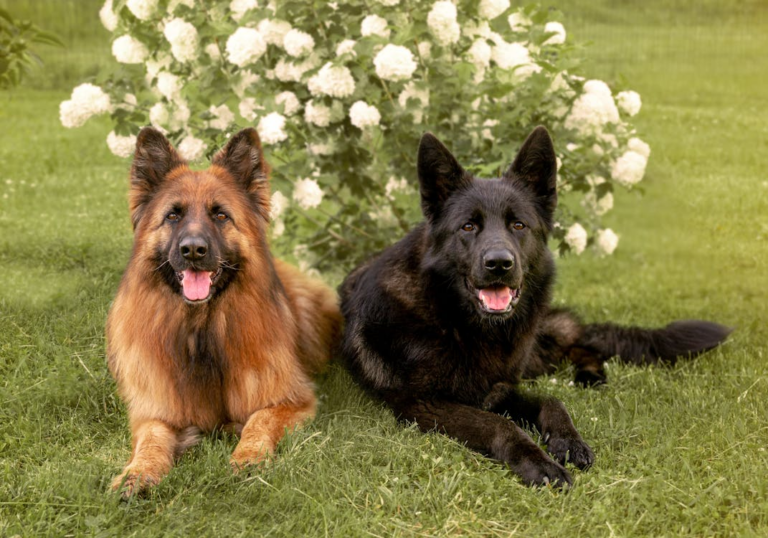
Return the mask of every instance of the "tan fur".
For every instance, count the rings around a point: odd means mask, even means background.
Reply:
[[[243,432],[231,461],[237,466],[256,462],[272,451],[284,434],[314,415],[316,401],[311,379],[329,360],[340,330],[341,318],[335,294],[321,282],[307,277],[287,264],[273,260],[264,240],[268,207],[255,211],[246,193],[225,168],[216,165],[201,173],[180,165],[167,174],[160,188],[148,197],[134,181],[131,196],[131,208],[136,228],[133,253],[109,314],[107,324],[108,364],[127,407],[133,440],[133,453],[124,471],[113,481],[113,487],[129,495],[157,482],[170,471],[175,456],[193,444],[202,434],[222,427]],[[237,246],[245,261],[227,288],[209,304],[186,306],[180,294],[156,278],[151,254],[168,241],[169,227],[161,225],[169,203],[181,197],[189,206],[190,219],[213,198],[226,200],[235,224],[224,227],[224,240]],[[196,333],[203,330],[223,355],[215,373],[204,382],[189,378],[183,363],[183,356],[196,356]]]

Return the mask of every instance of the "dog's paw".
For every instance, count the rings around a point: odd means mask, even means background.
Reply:
[[[552,455],[555,460],[563,465],[568,462],[583,470],[591,467],[594,462],[595,457],[593,451],[583,440],[572,438],[550,437],[547,442],[547,452]]]
[[[141,494],[145,492],[152,486],[156,485],[159,481],[159,479],[148,474],[134,469],[126,469],[124,472],[114,478],[111,485],[112,492],[120,493],[122,499],[126,500],[133,496]]]
[[[569,473],[563,466],[547,457],[539,459],[527,458],[513,469],[522,479],[525,484],[531,486],[551,486],[555,488],[561,488],[572,485],[572,479]]]
[[[591,369],[578,369],[574,379],[575,383],[583,387],[594,388],[606,384],[607,380],[607,377],[604,370],[601,367],[599,370]]]
[[[273,451],[264,444],[252,449],[243,449],[239,447],[234,451],[230,459],[230,465],[233,473],[237,474],[249,467],[262,467],[268,464]]]

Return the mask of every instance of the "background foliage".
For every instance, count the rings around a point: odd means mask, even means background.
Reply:
[[[325,270],[346,271],[411,228],[422,217],[411,201],[417,189],[415,170],[416,149],[422,132],[429,129],[445,140],[462,164],[482,177],[498,176],[511,161],[515,150],[535,124],[546,124],[556,139],[560,165],[559,189],[564,195],[554,236],[561,251],[582,252],[589,241],[601,252],[611,254],[619,238],[612,231],[602,232],[601,215],[612,207],[614,188],[631,186],[643,177],[649,150],[641,140],[637,151],[635,130],[628,120],[640,107],[617,107],[610,89],[601,81],[587,81],[580,66],[583,48],[565,37],[560,13],[531,4],[524,7],[497,1],[460,1],[452,18],[456,33],[451,36],[450,17],[441,27],[430,18],[451,2],[386,2],[355,0],[344,2],[279,2],[267,8],[246,0],[207,2],[207,10],[194,9],[194,1],[160,1],[148,17],[135,7],[153,4],[147,0],[107,1],[101,17],[112,30],[115,61],[91,80],[110,96],[113,130],[108,141],[115,154],[127,156],[139,127],[151,123],[167,131],[175,144],[196,149],[189,157],[210,156],[234,130],[250,124],[259,128],[273,166],[274,187],[283,195],[273,209],[275,245],[294,250],[299,262]],[[310,35],[314,45],[296,57],[288,27]],[[362,126],[352,110],[355,102],[373,107],[371,125]],[[406,54],[405,62],[385,58],[385,49],[395,45]],[[287,91],[300,103],[298,113],[276,98]],[[168,33],[171,24],[192,24],[183,38]],[[637,159],[631,169],[615,169],[629,151]],[[246,28],[263,36],[252,42],[236,40]],[[378,16],[383,27],[376,33],[365,32],[366,24]],[[325,106],[328,122],[309,113]],[[342,75],[321,78],[326,68],[341,70]],[[484,4],[502,6],[490,16]],[[351,41],[346,53],[338,54],[338,47]],[[584,100],[594,90],[607,94]],[[62,104],[62,122],[71,124]],[[394,74],[411,60],[414,67]]]

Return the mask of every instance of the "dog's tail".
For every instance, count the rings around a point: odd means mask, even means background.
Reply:
[[[683,320],[673,322],[662,328],[650,329],[635,327],[623,327],[611,323],[597,324],[589,324],[582,327],[582,334],[570,351],[570,358],[577,367],[577,382],[588,385],[603,382],[605,378],[602,364],[612,357],[618,357],[622,362],[638,365],[662,363],[673,364],[680,358],[692,358],[716,347],[726,339],[733,329],[713,322],[697,320]],[[585,360],[590,356],[592,360]],[[599,369],[594,368],[599,364]]]
[[[552,311],[543,326],[539,340],[544,361],[551,364],[556,355],[552,351],[555,346],[564,353],[558,358],[570,360],[576,367],[576,382],[585,385],[597,385],[605,382],[604,362],[617,356],[622,362],[638,365],[644,365],[660,363],[673,364],[680,358],[692,358],[716,347],[726,339],[733,329],[713,322],[697,320],[675,321],[662,328],[652,329],[620,326],[612,323],[582,324],[569,311]]]

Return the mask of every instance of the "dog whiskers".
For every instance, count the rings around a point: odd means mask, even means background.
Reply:
[[[240,269],[236,266],[231,264],[227,261],[220,258],[217,258],[217,262],[219,263],[220,267],[235,271],[237,271]]]

